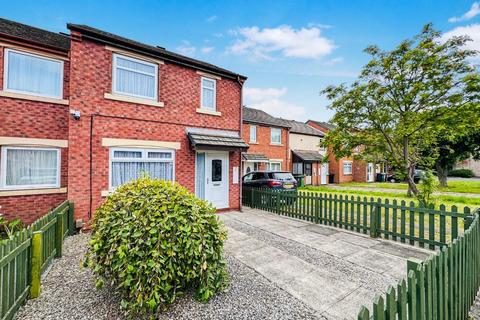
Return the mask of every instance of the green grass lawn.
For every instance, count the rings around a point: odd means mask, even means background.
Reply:
[[[412,201],[416,202],[415,198],[409,197],[405,194],[392,192],[385,192],[370,190],[345,190],[333,189],[328,187],[322,186],[307,186],[300,188],[300,190],[321,192],[325,193],[340,194],[356,195],[380,198],[396,199],[401,200]],[[480,206],[480,198],[473,198],[465,196],[459,196],[441,195],[437,197],[437,205],[444,204],[449,208],[453,205],[456,205],[461,212],[465,206],[471,207],[472,211]]]
[[[480,181],[449,181],[447,188],[440,188],[439,191],[446,192],[467,193],[471,193],[480,194]],[[377,188],[392,189],[407,190],[408,187],[406,183],[391,183],[387,182],[379,183],[381,182],[371,183],[351,182],[349,183],[341,183],[340,186],[351,187],[360,187]]]

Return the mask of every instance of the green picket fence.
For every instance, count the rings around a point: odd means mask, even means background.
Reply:
[[[390,286],[385,296],[376,296],[373,302],[372,313],[363,305],[358,315],[359,320],[372,319],[376,320],[393,319],[419,319],[423,320],[436,319],[442,320],[459,319],[466,319],[480,287],[480,210],[476,210],[466,221],[467,229],[464,233],[423,262],[408,260],[408,272],[407,279],[403,279],[396,287]]]
[[[382,237],[391,240],[438,250],[423,262],[412,260],[408,261],[408,276],[395,286],[390,286],[384,296],[377,295],[373,302],[372,312],[363,306],[358,315],[359,320],[419,319],[424,320],[436,319],[445,320],[465,319],[480,287],[480,209],[472,213],[469,207],[464,208],[463,213],[459,213],[457,207],[452,206],[448,212],[445,205],[441,205],[436,209],[432,207],[423,207],[410,203],[362,197],[335,195],[309,192],[283,191],[243,187],[242,204],[250,207],[268,211],[282,215],[368,234],[373,237]]]
[[[244,187],[242,195],[242,203],[247,206],[264,210],[291,217],[342,228],[371,235],[373,237],[381,237],[392,240],[428,248],[433,250],[445,246],[465,230],[464,217],[470,215],[470,208],[465,207],[462,212],[458,212],[458,208],[454,205],[448,211],[445,205],[424,207],[416,205],[413,201],[409,202],[385,199],[378,199],[349,195],[335,195],[324,193],[296,191],[282,191],[269,189]]]
[[[75,232],[73,221],[73,203],[66,201],[65,202],[23,230],[15,233],[10,239],[0,241],[0,320],[11,319],[20,306],[25,302],[28,297],[33,298],[37,297],[40,292],[40,276],[48,267],[55,257],[61,256],[63,239],[67,236]]]

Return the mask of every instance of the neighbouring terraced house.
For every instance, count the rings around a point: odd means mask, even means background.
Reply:
[[[114,188],[146,172],[153,177],[177,181],[201,198],[211,201],[218,209],[238,209],[240,205],[240,184],[242,153],[249,147],[242,139],[242,89],[246,77],[213,65],[174,53],[163,48],[147,45],[84,25],[68,24],[69,34],[58,34],[0,18],[0,212],[8,218],[19,217],[28,224],[67,198],[75,203],[75,218],[81,224],[89,221],[95,209]]]

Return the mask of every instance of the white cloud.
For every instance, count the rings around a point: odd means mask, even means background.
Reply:
[[[292,119],[297,119],[301,118],[305,115],[306,111],[304,107],[282,100],[287,92],[287,88],[250,88],[246,87],[243,91],[245,105],[254,108],[260,109],[274,116]]]
[[[201,51],[203,54],[208,54],[214,50],[214,47],[203,47],[202,46]]]
[[[192,57],[195,55],[196,51],[196,47],[192,45],[191,45],[189,41],[183,41],[181,46],[180,44],[180,46],[176,48],[176,51],[183,55]]]
[[[287,25],[283,25],[276,28],[267,28],[261,29],[256,26],[236,29],[229,33],[234,36],[239,37],[231,47],[227,48],[227,51],[235,54],[248,54],[255,58],[265,59],[269,60],[274,59],[274,54],[278,53],[286,57],[304,58],[315,59],[330,54],[336,47],[333,41],[323,36],[319,27],[315,27],[295,29]]]
[[[206,19],[206,22],[211,23],[217,20],[218,18],[218,16],[214,15],[211,16]]]
[[[465,26],[457,27],[443,34],[441,40],[444,41],[452,37],[457,36],[463,36],[465,35],[471,38],[472,41],[468,41],[465,46],[467,49],[480,51],[480,24],[473,24]],[[480,59],[478,54],[474,59],[476,60]]]
[[[474,2],[471,7],[469,11],[468,11],[460,17],[452,17],[447,20],[451,23],[452,23],[469,20],[480,14],[480,3],[478,2]]]

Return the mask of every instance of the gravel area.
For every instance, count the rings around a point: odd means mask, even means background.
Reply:
[[[469,315],[470,319],[480,319],[480,291],[479,289],[475,302],[470,311]]]
[[[64,245],[64,254],[61,259],[57,259],[43,281],[41,297],[33,300],[29,300],[25,306],[21,308],[17,314],[15,319],[44,319],[48,320],[57,319],[125,319],[119,307],[119,298],[108,289],[98,290],[94,287],[93,275],[89,270],[81,267],[81,263],[89,237],[86,233],[66,238]],[[262,276],[227,254],[226,258],[231,279],[231,284],[228,290],[212,299],[209,303],[204,304],[194,301],[191,297],[187,296],[181,299],[161,315],[160,319],[326,319],[315,314],[315,312]]]

